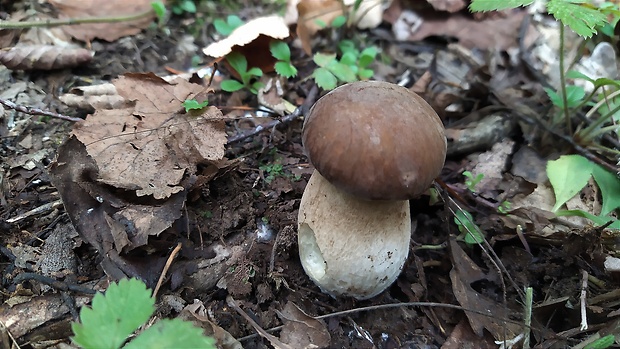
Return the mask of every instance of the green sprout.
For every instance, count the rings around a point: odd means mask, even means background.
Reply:
[[[237,52],[233,52],[227,55],[226,60],[230,65],[241,77],[241,82],[231,79],[222,81],[221,86],[222,90],[229,92],[237,91],[246,88],[254,94],[264,85],[258,81],[253,82],[254,79],[260,77],[264,74],[261,69],[257,67],[248,68],[248,63],[246,57]]]

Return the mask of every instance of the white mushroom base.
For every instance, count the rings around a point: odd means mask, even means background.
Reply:
[[[409,210],[409,201],[376,201],[360,200],[336,188],[321,176],[318,172],[314,171],[303,194],[298,214],[298,241],[301,263],[308,276],[325,292],[334,296],[345,295],[361,299],[370,298],[382,292],[395,281],[401,271],[408,254],[411,231],[411,222]]]

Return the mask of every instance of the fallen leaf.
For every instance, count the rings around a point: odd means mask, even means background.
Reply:
[[[202,301],[195,299],[193,304],[189,304],[183,309],[179,315],[179,318],[184,320],[191,321],[195,324],[204,329],[205,334],[212,337],[217,341],[217,345],[223,349],[243,349],[242,344],[228,332],[221,327],[209,320],[206,309]]]
[[[122,0],[108,0],[104,1],[96,0],[47,0],[60,13],[62,18],[108,17],[113,17],[135,15],[152,10],[151,5],[152,0],[134,0],[130,1]],[[117,22],[84,24],[63,26],[62,29],[77,40],[89,42],[96,38],[111,42],[125,36],[133,35],[137,34],[150,25],[153,21],[155,17],[154,11],[151,14],[135,20]]]
[[[16,46],[7,50],[0,51],[0,62],[10,69],[15,70],[51,70],[69,68],[75,67],[90,62],[92,58],[92,54],[89,50],[81,48],[67,48],[59,46],[47,45],[26,45],[22,46]]]
[[[465,8],[468,4],[463,0],[425,0],[432,5],[435,10],[442,11],[446,11],[452,13],[457,12]]]
[[[310,40],[312,36],[329,24],[337,17],[344,14],[343,5],[337,0],[302,0],[297,5],[298,19],[296,32],[301,42],[303,50],[310,55],[312,52]]]
[[[285,343],[290,345],[295,348],[322,348],[327,347],[330,343],[331,338],[326,326],[323,322],[308,315],[304,312],[295,304],[289,301],[282,310],[277,312],[284,324],[280,336],[280,340]]]
[[[460,305],[465,309],[465,313],[468,319],[473,332],[481,338],[484,334],[484,329],[490,332],[496,340],[511,339],[515,337],[521,330],[520,326],[511,322],[504,321],[503,319],[508,319],[507,305],[496,302],[475,290],[471,286],[474,282],[487,279],[487,277],[482,271],[465,253],[453,237],[450,241],[450,251],[453,262],[453,268],[450,272],[450,277],[454,294]],[[486,313],[486,315],[470,312],[467,309],[477,310]]]
[[[176,80],[170,83],[152,74],[128,74],[113,82],[122,98],[135,102],[135,106],[116,110],[99,110],[82,122],[75,125],[73,133],[86,147],[88,154],[93,157],[99,170],[99,181],[126,190],[135,190],[138,196],[152,195],[156,199],[163,199],[184,189],[181,182],[185,175],[194,174],[197,164],[221,160],[224,155],[224,146],[227,141],[221,112],[215,107],[206,108],[203,114],[195,116],[184,113],[181,105],[186,99],[190,99],[203,90],[201,86],[181,80]]]

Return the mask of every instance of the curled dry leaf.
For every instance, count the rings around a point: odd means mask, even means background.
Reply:
[[[126,16],[143,13],[151,10],[151,0],[108,0],[104,1],[96,0],[48,0],[58,11],[63,18],[103,17]],[[138,34],[141,30],[146,28],[151,24],[155,17],[154,11],[152,15],[148,15],[135,20],[110,23],[98,23],[63,26],[62,29],[67,33],[76,39],[82,41],[91,41],[96,38],[111,42],[116,40],[120,37]]]
[[[285,343],[290,345],[295,348],[323,348],[329,346],[331,338],[326,326],[323,322],[308,315],[304,312],[296,305],[289,301],[278,314],[284,324],[280,336],[280,340]]]
[[[92,55],[90,51],[82,48],[66,48],[58,46],[48,45],[28,45],[24,46],[17,46],[7,50],[0,51],[0,62],[10,69],[15,70],[49,70],[69,68],[90,62]]]
[[[110,83],[105,83],[103,84],[77,87],[72,89],[67,93],[60,96],[59,99],[68,106],[77,108],[94,110],[99,109],[114,109],[126,107],[128,102],[118,94],[114,85]]]
[[[250,44],[261,35],[276,39],[286,39],[289,35],[289,30],[283,18],[279,16],[269,16],[254,19],[237,28],[226,38],[220,41],[211,44],[203,49],[203,53],[209,56],[218,58],[223,57],[232,52],[235,46],[244,46]]]
[[[128,74],[113,82],[120,95],[127,100],[136,102],[133,107],[114,110],[99,110],[83,122],[76,125],[72,133],[86,146],[88,154],[93,157],[99,169],[99,181],[120,189],[135,190],[137,196],[151,195],[156,199],[164,199],[184,189],[181,183],[182,177],[195,173],[197,163],[214,162],[223,159],[226,140],[223,116],[217,108],[209,107],[200,115],[185,114],[181,104],[187,99],[192,99],[204,89],[200,86],[179,79],[169,83],[153,74]]]
[[[269,16],[254,19],[237,28],[226,38],[222,40],[211,44],[202,50],[205,55],[217,58],[225,57],[232,52],[237,52],[246,58],[248,62],[248,68],[255,67],[259,68],[264,72],[269,72],[274,70],[274,65],[277,61],[271,54],[269,48],[270,42],[274,39],[286,39],[290,34],[288,27],[281,16]],[[236,78],[240,78],[236,71],[229,66],[226,60],[222,61]]]

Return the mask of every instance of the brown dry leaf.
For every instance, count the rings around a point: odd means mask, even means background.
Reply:
[[[72,89],[67,93],[58,97],[62,102],[71,107],[94,110],[99,109],[120,109],[129,106],[124,98],[118,94],[114,85],[110,83],[105,83],[103,84],[77,87]]]
[[[220,111],[213,107],[207,108],[202,115],[191,115],[184,113],[181,103],[187,99],[191,99],[203,90],[201,86],[179,79],[169,83],[153,74],[128,74],[114,81],[117,91],[125,100],[134,101],[136,106],[113,110],[99,110],[82,122],[75,125],[73,133],[86,147],[89,155],[93,157],[99,169],[99,181],[121,189],[134,190],[138,196],[151,195],[156,199],[163,199],[184,189],[181,182],[185,175],[194,174],[198,163],[219,161],[223,158],[226,139],[223,117]]]
[[[195,299],[193,304],[189,304],[183,309],[179,315],[179,318],[183,320],[191,321],[204,330],[205,334],[214,338],[217,342],[218,347],[225,349],[243,349],[242,344],[228,332],[221,327],[209,320],[206,309],[203,302]]]
[[[303,50],[309,55],[312,53],[311,44],[311,37],[324,27],[318,23],[330,24],[336,17],[344,14],[344,8],[340,1],[336,0],[301,0],[297,5],[298,19],[296,32],[301,41]]]
[[[277,312],[284,324],[280,336],[280,340],[285,343],[290,345],[295,348],[326,348],[330,343],[331,338],[326,326],[323,322],[308,315],[292,302],[288,301],[282,310]]]
[[[463,0],[425,0],[432,5],[435,10],[451,12],[452,13],[457,12],[463,9],[467,6],[467,2]]]
[[[496,340],[508,340],[514,338],[521,330],[520,326],[511,322],[504,321],[501,319],[508,319],[507,305],[496,302],[473,289],[471,284],[477,281],[487,279],[487,277],[482,271],[469,257],[461,248],[455,239],[450,239],[450,251],[453,262],[453,268],[450,272],[453,292],[460,305],[465,309],[470,309],[485,312],[488,316],[466,311],[465,312],[474,333],[480,337],[484,336],[484,329],[490,332]]]
[[[89,50],[81,48],[64,48],[59,46],[47,45],[27,45],[25,46],[16,46],[10,49],[0,51],[0,62],[10,69],[15,70],[49,70],[70,68],[90,62],[92,58],[92,54]]]
[[[151,0],[108,0],[104,1],[96,0],[48,0],[48,2],[56,8],[63,18],[105,17],[122,16],[144,13],[151,10]],[[155,17],[154,11],[151,15],[145,16],[137,20],[111,23],[99,23],[62,26],[63,30],[76,39],[82,41],[91,41],[96,38],[112,42],[124,36],[135,35],[152,23]]]

